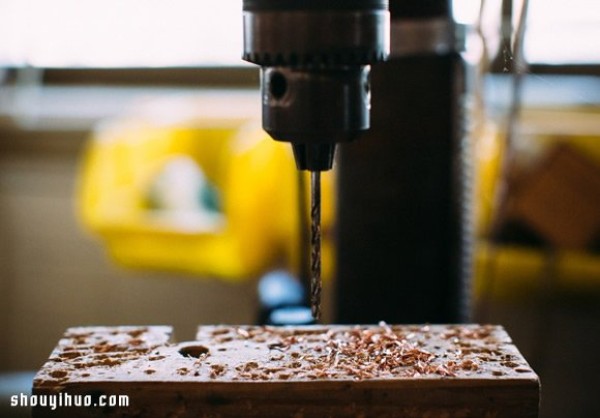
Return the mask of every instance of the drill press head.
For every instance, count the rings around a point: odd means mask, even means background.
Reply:
[[[360,132],[369,128],[370,93],[369,84],[370,64],[384,60],[389,52],[389,23],[388,0],[244,0],[244,60],[261,65],[262,114],[263,128],[276,140],[291,142],[298,170],[324,171],[331,169],[336,143],[353,140]]]

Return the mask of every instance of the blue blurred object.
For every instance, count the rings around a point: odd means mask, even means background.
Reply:
[[[18,406],[14,407],[11,406],[11,397],[23,394],[27,395],[31,394],[32,383],[36,372],[13,372],[9,373],[4,373],[0,374],[0,417],[7,418],[31,417],[31,408]]]
[[[303,306],[294,306],[290,307],[285,307],[272,310],[269,319],[269,323],[272,325],[307,325],[312,324],[315,322],[309,307]]]
[[[287,271],[278,270],[268,273],[262,277],[258,285],[258,291],[261,308],[258,321],[260,324],[273,325],[305,325],[315,323],[310,310],[306,304],[306,293],[302,283]]]
[[[296,278],[286,271],[279,270],[268,273],[260,279],[258,286],[259,298],[262,305],[266,308],[270,309],[283,306],[300,305],[304,302],[305,293],[303,287]]]

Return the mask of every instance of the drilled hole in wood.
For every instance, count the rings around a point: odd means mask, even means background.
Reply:
[[[179,352],[182,356],[192,358],[196,358],[200,359],[208,356],[210,352],[207,347],[200,345],[195,346],[187,346],[180,349]]]

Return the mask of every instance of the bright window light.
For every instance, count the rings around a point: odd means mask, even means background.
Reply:
[[[600,63],[600,0],[530,0],[525,39],[525,59],[531,63],[568,64],[583,64]]]
[[[211,2],[200,0],[0,0],[0,66],[77,67],[150,67],[185,66],[242,65],[242,0],[224,0]]]
[[[464,24],[475,24],[479,16],[481,5],[482,0],[453,0],[452,5],[452,11],[454,19],[457,23]]]
[[[246,65],[241,59],[242,47],[242,0],[223,0],[211,2],[200,0],[0,0],[0,66],[72,67],[136,67],[229,66]],[[559,64],[600,63],[600,0],[530,0],[525,46],[525,55],[528,62]],[[463,23],[470,23],[476,19],[481,0],[454,0],[453,8],[454,18]],[[519,10],[521,0],[515,0],[515,11]]]

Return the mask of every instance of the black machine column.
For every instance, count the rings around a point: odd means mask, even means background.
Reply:
[[[470,282],[470,214],[469,143],[464,131],[464,65],[456,44],[448,0],[391,0],[390,5],[391,17],[391,54],[387,62],[374,66],[371,73],[372,102],[370,130],[357,141],[339,145],[336,229],[336,291],[337,303],[335,321],[341,323],[375,323],[382,320],[392,323],[453,323],[467,320]]]

